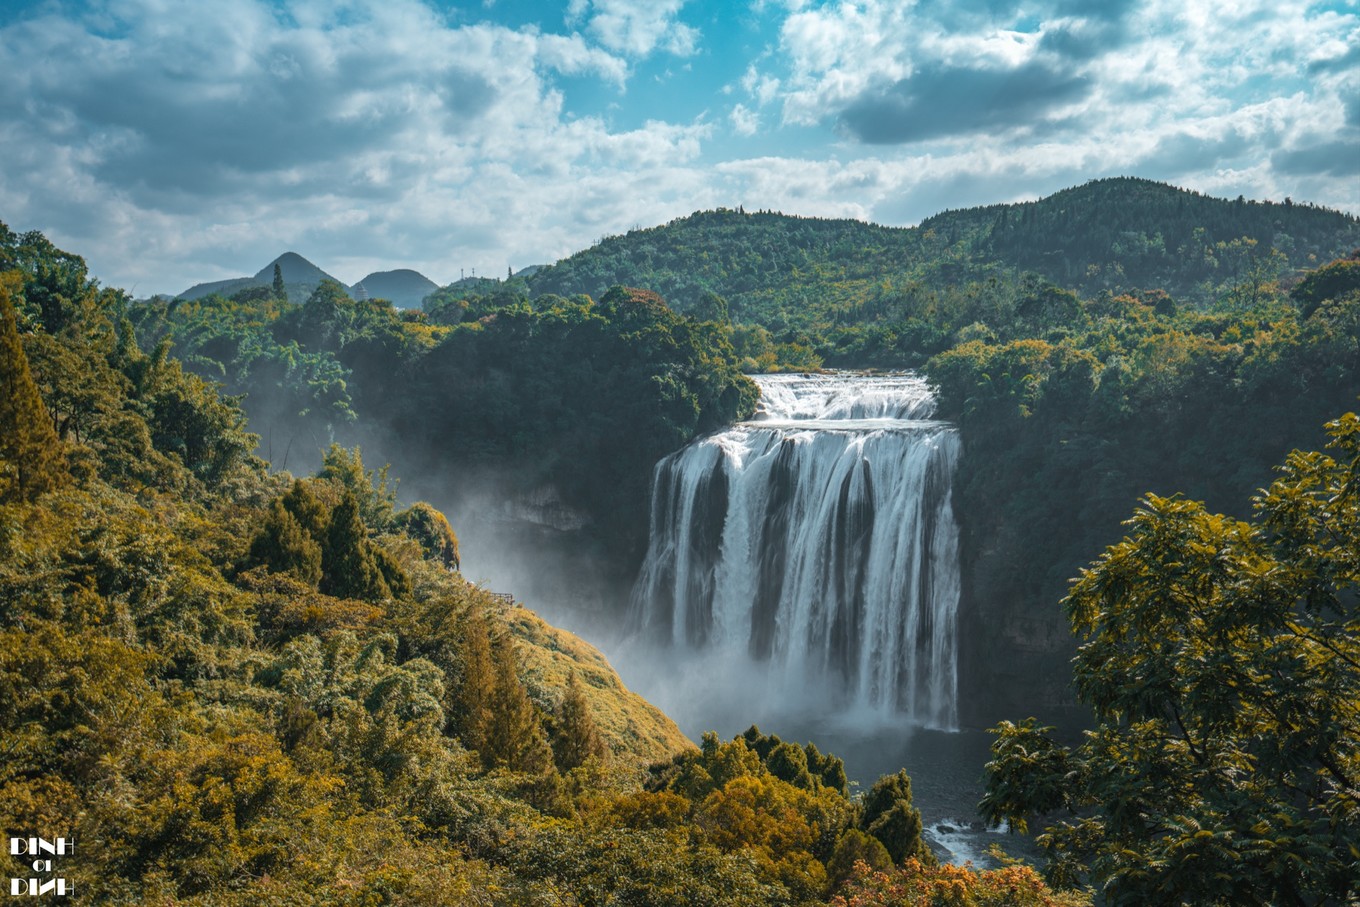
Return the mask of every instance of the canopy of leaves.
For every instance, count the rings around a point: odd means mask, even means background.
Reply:
[[[1357,895],[1360,836],[1360,470],[1360,417],[1350,413],[1328,425],[1333,453],[1293,452],[1270,488],[1257,497],[1252,524],[1212,514],[1197,502],[1151,496],[1129,523],[1129,535],[1080,576],[1065,603],[1075,631],[1087,637],[1074,666],[1078,695],[1094,709],[1098,724],[1078,747],[1061,747],[1031,722],[1000,726],[982,809],[987,818],[1022,824],[1036,814],[1054,822],[1040,839],[1050,854],[1049,878],[1059,883],[1098,882],[1110,904],[1346,904]]]

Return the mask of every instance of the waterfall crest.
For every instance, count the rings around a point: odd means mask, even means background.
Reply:
[[[791,697],[815,687],[846,706],[941,729],[956,726],[956,619],[959,597],[956,526],[950,503],[951,480],[958,454],[957,432],[948,424],[931,420],[936,402],[920,376],[780,375],[756,377],[763,396],[756,419],[698,440],[659,463],[654,474],[649,550],[633,593],[630,618],[635,631],[663,646],[683,650],[726,651],[760,664]]]

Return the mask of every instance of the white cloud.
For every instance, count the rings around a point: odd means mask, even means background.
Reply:
[[[1228,9],[1207,0],[1034,1],[1029,19],[941,1],[756,2],[775,44],[752,44],[720,77],[731,90],[708,84],[710,117],[633,107],[627,82],[649,54],[692,54],[693,72],[675,66],[662,92],[691,90],[714,65],[682,18],[682,1],[571,0],[566,35],[476,21],[474,12],[445,15],[417,0],[227,0],[190,7],[167,0],[109,0],[79,15],[44,6],[0,30],[0,217],[16,229],[43,228],[60,245],[87,256],[103,281],[148,292],[180,290],[197,281],[250,273],[288,247],[350,281],[378,268],[416,267],[442,283],[466,267],[494,274],[574,252],[599,237],[723,204],[908,224],[945,208],[1029,198],[1100,176],[1138,174],[1213,193],[1316,201],[1360,212],[1360,183],[1353,158],[1360,140],[1360,15],[1295,0],[1257,0]],[[751,159],[715,159],[721,147],[755,149]]]
[[[568,22],[584,23],[588,32],[610,50],[637,58],[646,57],[659,48],[676,56],[690,56],[696,52],[700,35],[698,30],[681,22],[677,17],[686,0],[572,0],[567,10]]]
[[[465,264],[498,273],[507,257],[521,265],[538,262],[618,204],[599,197],[632,189],[630,221],[648,216],[651,199],[664,198],[674,182],[701,196],[683,169],[696,159],[712,126],[652,121],[618,132],[596,117],[569,118],[550,74],[592,75],[615,87],[626,79],[626,63],[586,39],[483,24],[456,26],[415,0],[344,6],[304,1],[278,9],[257,0],[232,0],[192,9],[145,0],[118,0],[95,20],[43,16],[0,30],[0,67],[13,76],[0,105],[0,216],[17,228],[40,228],[87,259],[104,281],[145,291],[179,291],[193,282],[247,273],[285,248],[296,248],[326,267],[413,266],[443,282]]]
[[[758,114],[741,104],[736,104],[729,113],[729,118],[734,132],[743,136],[751,136],[756,134],[760,127],[760,119]]]

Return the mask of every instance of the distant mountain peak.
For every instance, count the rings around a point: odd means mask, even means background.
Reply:
[[[319,284],[322,279],[337,280],[297,252],[287,251],[277,257],[254,275],[254,279],[268,284],[272,282],[274,265],[278,263],[285,284]]]

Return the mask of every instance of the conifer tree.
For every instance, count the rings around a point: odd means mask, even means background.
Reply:
[[[322,592],[338,597],[375,601],[390,597],[390,591],[383,577],[367,537],[366,529],[359,515],[359,505],[352,493],[347,491],[332,513],[322,550],[322,576],[320,587]]]
[[[915,857],[928,865],[935,864],[935,857],[922,836],[923,824],[919,811],[912,805],[911,780],[903,769],[893,775],[882,776],[865,795],[862,804],[861,829],[878,839],[884,845],[895,864],[899,864],[908,857]]]
[[[320,545],[306,532],[280,499],[275,499],[263,526],[253,541],[249,553],[249,562],[253,565],[263,564],[272,572],[292,574],[305,583],[316,586],[321,577],[322,555]]]
[[[467,748],[476,751],[487,765],[487,735],[490,722],[490,711],[496,679],[492,658],[490,632],[485,616],[474,606],[466,612],[462,621],[462,637],[459,653],[461,668],[453,693],[452,717],[455,731]]]
[[[596,726],[577,675],[574,670],[569,676],[567,690],[555,716],[552,746],[555,762],[560,772],[565,773],[584,764],[589,757],[603,758],[607,751]]]
[[[305,481],[297,479],[292,487],[282,498],[282,504],[296,520],[303,531],[319,544],[325,539],[329,523],[329,516],[325,506],[312,492]]]
[[[12,295],[19,286],[18,273],[0,275],[0,502],[29,500],[64,483],[67,477],[64,452],[35,383],[18,333],[15,309]]]
[[[495,682],[490,709],[483,761],[488,767],[503,766],[514,771],[536,774],[542,774],[553,766],[552,752],[547,742],[538,712],[518,678],[515,653],[509,637],[493,641],[492,652],[495,669]]]
[[[276,261],[273,266],[273,273],[272,292],[275,297],[282,300],[287,300],[287,295],[280,264]]]

